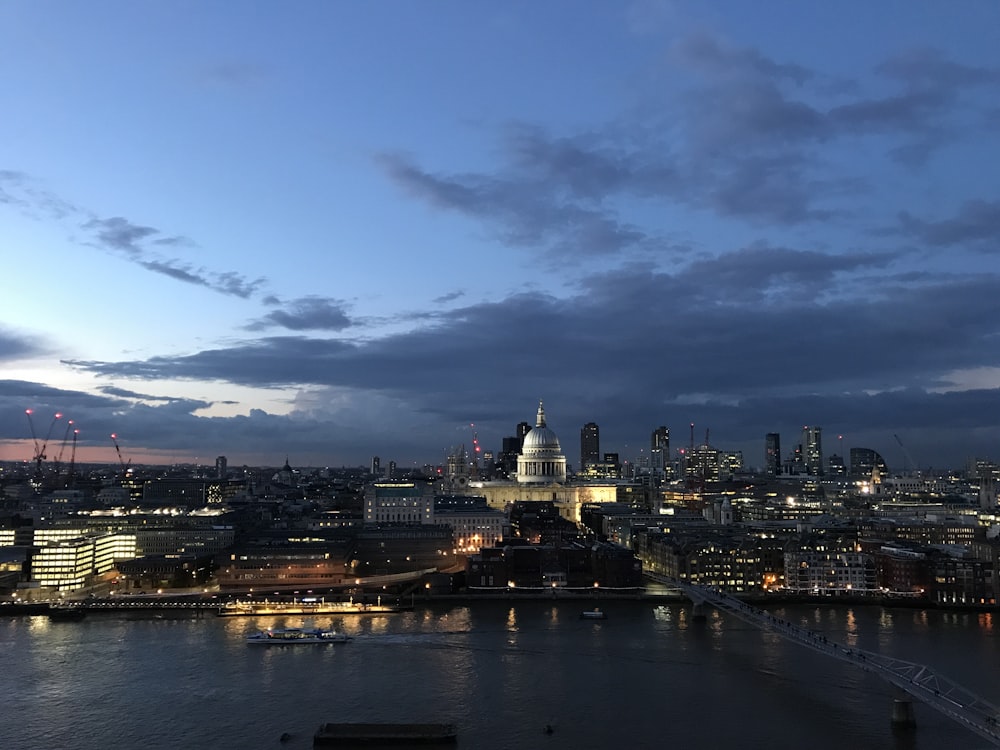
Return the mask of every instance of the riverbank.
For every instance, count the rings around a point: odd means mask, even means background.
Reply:
[[[422,593],[398,598],[380,596],[377,605],[374,596],[368,608],[359,600],[355,607],[328,612],[332,614],[354,614],[369,608],[375,613],[389,614],[410,609],[418,605],[429,605],[443,602],[470,605],[480,602],[499,601],[571,601],[585,603],[595,603],[603,601],[643,601],[653,603],[687,602],[689,597],[677,591],[641,589],[618,590],[602,589],[545,589],[503,588],[447,593]],[[925,599],[859,596],[825,596],[779,593],[738,596],[743,602],[764,608],[785,606],[862,607],[880,607],[900,609],[922,609],[946,612],[1000,612],[998,605],[983,605],[939,604]],[[77,602],[89,612],[170,611],[196,610],[200,615],[223,611],[226,603],[217,600],[187,598],[183,600],[155,597],[144,598],[132,597],[125,599],[120,597],[104,599],[94,598]],[[52,602],[1,602],[0,616],[27,616],[48,615]],[[252,614],[260,615],[271,613],[259,611]],[[337,609],[332,602],[330,608]]]

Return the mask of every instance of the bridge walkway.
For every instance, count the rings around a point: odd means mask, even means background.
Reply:
[[[652,579],[681,591],[696,604],[706,604],[751,624],[818,652],[849,663],[867,672],[877,675],[902,691],[955,720],[996,746],[1000,746],[1000,709],[924,664],[920,664],[841,644],[813,631],[777,617],[720,590],[683,582],[661,576],[649,575]]]

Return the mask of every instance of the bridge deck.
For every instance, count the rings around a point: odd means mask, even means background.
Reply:
[[[703,603],[818,652],[852,664],[865,671],[877,675],[906,693],[948,716],[995,745],[1000,746],[1000,709],[925,665],[894,658],[857,648],[847,647],[815,632],[774,616],[742,601],[736,597],[718,590],[652,575],[652,579],[683,591],[694,603]]]

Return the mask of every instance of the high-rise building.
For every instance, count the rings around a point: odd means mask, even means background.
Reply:
[[[665,455],[669,455],[669,429],[665,426],[659,426],[651,433],[651,450],[662,449]]]
[[[227,460],[226,456],[218,456],[215,463],[216,473],[216,479],[226,479],[228,474],[227,465]]]
[[[665,426],[660,426],[652,431],[649,462],[649,466],[651,474],[660,477],[666,476],[670,454],[669,449],[669,429]]]
[[[851,477],[865,479],[870,478],[874,470],[876,470],[883,475],[888,475],[888,469],[884,460],[880,454],[872,449],[864,448],[851,448],[849,452],[850,473]]]
[[[842,476],[846,475],[846,465],[845,467],[843,456],[836,454],[832,454],[828,460],[828,465],[829,473],[834,476]]]
[[[824,473],[821,434],[821,427],[807,426],[803,428],[803,459],[807,474],[811,476],[822,476]]]
[[[600,462],[600,450],[599,427],[595,422],[589,422],[582,427],[580,440],[581,450],[580,465],[581,471],[586,471],[589,466],[596,464]]]
[[[371,460],[371,474],[376,477],[380,476],[381,472],[380,461],[380,456],[373,456]]]
[[[525,437],[532,427],[528,422],[520,422],[516,427],[516,434],[519,441],[518,452],[523,448],[523,442]]]
[[[504,473],[511,476],[515,473],[517,464],[517,457],[520,453],[522,438],[515,436],[502,437],[502,448],[499,459],[499,463]]]
[[[782,472],[782,463],[779,433],[767,433],[765,437],[765,474],[769,476],[779,476]]]

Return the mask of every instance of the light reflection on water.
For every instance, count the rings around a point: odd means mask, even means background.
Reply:
[[[503,748],[661,748],[665,746],[764,748],[810,746],[813,750],[952,747],[969,738],[948,719],[918,708],[919,730],[906,745],[888,729],[891,691],[875,677],[713,611],[702,625],[692,621],[689,607],[671,603],[657,613],[648,602],[601,602],[610,617],[602,621],[580,621],[581,605],[547,602],[483,602],[470,606],[434,606],[389,616],[331,616],[308,622],[298,618],[127,619],[101,613],[78,623],[53,623],[42,617],[0,619],[0,642],[6,686],[5,721],[0,726],[0,747],[24,750],[131,748],[273,748],[283,731],[293,734],[285,749],[310,748],[314,728],[325,721],[456,721],[462,747],[496,750]],[[853,637],[860,647],[931,665],[997,704],[1000,690],[992,681],[998,658],[991,614],[787,606],[772,613],[842,643]],[[313,626],[341,629],[356,637],[350,644],[250,649],[243,638],[261,627]],[[540,730],[548,723],[557,730],[549,737]]]

